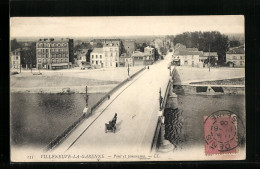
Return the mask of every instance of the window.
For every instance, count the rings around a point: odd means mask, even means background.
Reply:
[[[52,63],[55,63],[55,59],[52,59]]]
[[[240,65],[243,65],[243,61],[240,61]]]
[[[92,60],[94,57],[94,55],[92,55]]]
[[[111,52],[111,56],[112,58],[112,54]]]
[[[100,59],[102,59],[102,55],[100,55]]]
[[[16,56],[16,60],[18,60],[18,56]]]
[[[63,63],[63,59],[61,59],[61,63]]]
[[[80,60],[82,60],[82,57],[80,57]]]
[[[58,63],[58,59],[56,59],[56,63]]]
[[[98,64],[98,61],[96,61],[96,64]]]
[[[113,48],[110,48],[110,52],[114,51],[113,50]]]
[[[39,58],[38,63],[41,63],[41,60]]]
[[[98,57],[98,55],[96,55],[96,60]]]
[[[94,61],[92,59],[92,64],[94,64]]]
[[[243,57],[241,55],[240,57],[241,61]]]
[[[233,56],[233,59],[236,59],[236,56]]]

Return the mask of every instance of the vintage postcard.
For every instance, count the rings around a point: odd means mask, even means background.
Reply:
[[[92,17],[10,17],[10,145],[11,162],[125,162],[148,161],[193,161],[216,160],[246,160],[245,61],[244,15],[208,15],[206,16],[144,16]]]

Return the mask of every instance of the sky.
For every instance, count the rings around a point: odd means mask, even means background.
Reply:
[[[77,37],[116,36],[163,35],[173,35],[189,31],[218,31],[225,34],[238,33],[244,33],[244,15],[209,15],[207,16],[140,16],[100,17],[12,17],[10,20],[10,37],[54,37],[58,36],[69,37]]]

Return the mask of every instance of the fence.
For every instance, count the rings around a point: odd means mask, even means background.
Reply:
[[[158,120],[156,128],[154,135],[153,142],[152,140],[151,150],[154,150],[158,148],[158,140],[160,133],[161,126],[162,122],[161,121],[161,117],[158,117]],[[168,82],[166,90],[163,98],[162,104],[161,108],[162,106],[162,116],[164,116],[164,111],[168,96],[169,91],[172,86],[170,79],[169,82]],[[173,74],[175,70],[175,68],[174,68],[171,74],[173,75]]]

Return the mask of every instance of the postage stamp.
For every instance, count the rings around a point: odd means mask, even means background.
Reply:
[[[205,155],[224,154],[236,153],[238,152],[238,148],[239,142],[237,131],[238,131],[237,119],[238,119],[237,115],[233,113],[230,111],[225,110],[221,110],[211,114],[210,116],[206,117],[204,117],[204,126],[205,148]]]

